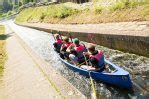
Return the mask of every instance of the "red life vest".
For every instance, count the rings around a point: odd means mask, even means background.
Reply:
[[[85,46],[81,44],[80,45],[75,47],[75,49],[78,55],[77,54],[78,58],[84,57],[83,56],[83,52],[87,51],[86,50]]]
[[[72,43],[69,42],[69,43],[64,44],[64,45],[67,49]]]
[[[99,61],[103,56],[103,52],[100,50],[98,50],[98,54],[94,55],[90,55],[90,58],[94,58],[98,60]]]
[[[94,58],[97,59],[99,68],[103,68],[104,64],[104,56],[102,51],[100,50],[97,51],[99,52],[95,55],[91,55],[90,58]]]
[[[76,46],[75,49],[78,53],[86,48],[82,45],[78,46]]]
[[[56,42],[56,44],[61,45],[62,44],[62,40],[60,39],[59,38]]]

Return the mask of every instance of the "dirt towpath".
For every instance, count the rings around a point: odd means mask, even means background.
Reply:
[[[110,23],[93,24],[58,24],[42,23],[21,23],[21,25],[41,28],[53,30],[64,31],[75,32],[92,33],[106,34],[117,35],[122,35],[139,36],[149,36],[149,21],[144,21],[142,22],[126,22]]]
[[[45,77],[44,77],[36,66],[36,65],[18,41],[16,37],[14,32],[12,32],[7,26],[7,35],[9,35],[6,41],[6,48],[8,57],[8,61],[6,63],[4,73],[4,80],[3,78],[4,84],[4,94],[2,98],[5,99],[42,99],[40,98],[46,99],[50,98],[53,99],[57,98],[61,98],[61,97],[51,85],[49,85],[49,84]]]
[[[54,87],[45,76],[41,70],[39,69],[37,65],[39,65],[34,60],[29,54],[19,41],[19,39],[17,35],[7,26],[6,25],[7,37],[8,37],[6,41],[6,47],[8,58],[5,67],[3,79],[4,84],[1,89],[3,93],[0,94],[0,99],[60,99],[65,98],[65,94],[64,96],[61,91],[60,93],[59,90]],[[70,95],[71,97],[75,98],[75,97]],[[79,92],[78,97],[80,94]],[[63,89],[65,89],[64,87]],[[82,98],[81,96],[80,98]],[[66,97],[67,99],[67,96]]]

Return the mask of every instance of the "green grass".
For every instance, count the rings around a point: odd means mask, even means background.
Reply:
[[[112,13],[113,12],[117,10],[120,10],[126,8],[127,4],[126,2],[124,3],[125,2],[120,2],[118,3],[117,3],[109,7],[109,9]]]
[[[34,20],[32,21],[38,22],[43,21],[41,20],[48,18],[46,17],[51,18],[58,18],[62,19],[67,17],[78,13],[80,11],[76,9],[75,9],[62,5],[52,5],[50,6],[46,7],[48,6],[42,7],[30,8],[23,10],[16,19],[16,21],[20,22],[24,22]]]
[[[104,9],[103,7],[99,6],[95,6],[94,10],[96,14],[101,14]]]
[[[4,36],[5,30],[4,26],[0,25],[0,76],[4,75],[3,74],[4,67],[5,63],[7,56],[6,58],[5,45],[5,41],[6,37],[5,34]]]
[[[4,12],[0,13],[0,18],[4,17],[8,17],[13,15],[16,14],[16,11],[9,11],[6,13],[2,13]]]
[[[145,1],[147,2],[141,2],[129,1],[131,2],[126,1],[124,2],[119,2],[109,7],[109,10],[113,12],[117,10],[119,10],[131,8],[135,8],[139,6],[145,5],[149,5],[149,2]]]
[[[34,23],[41,22],[57,24],[57,23],[62,24],[94,24],[105,22],[103,23],[112,22],[117,22],[136,21],[149,21],[149,3],[143,2],[144,3],[134,2],[117,2],[119,3],[114,3],[111,5],[107,6],[103,6],[97,3],[92,4],[94,5],[84,6],[84,5],[82,6],[78,4],[68,3],[58,4],[46,6],[36,7],[29,8],[25,9],[22,11],[20,13],[16,18],[16,22],[20,23],[27,22]]]

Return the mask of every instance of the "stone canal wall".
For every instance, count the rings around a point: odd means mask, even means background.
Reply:
[[[98,31],[97,29],[92,30],[90,26],[90,29],[87,28],[83,30],[82,27],[78,27],[76,30],[75,26],[73,29],[73,26],[72,24],[72,29],[68,28],[66,24],[65,28],[63,25],[63,29],[61,25],[55,25],[55,28],[54,25],[50,26],[49,25],[36,23],[31,24],[27,23],[29,24],[21,24],[21,25],[32,28],[37,29],[43,31],[56,33],[58,32],[62,34],[60,35],[68,36],[74,38],[76,37],[83,41],[89,42],[90,43],[94,43],[103,46],[108,47],[114,49],[120,50],[126,52],[132,53],[149,57],[149,31],[147,26],[145,29],[145,31],[137,30],[139,31],[129,30],[128,28],[128,31],[120,30],[113,30],[109,31],[101,30]],[[80,28],[82,29],[79,29]],[[94,31],[95,30],[97,31]]]

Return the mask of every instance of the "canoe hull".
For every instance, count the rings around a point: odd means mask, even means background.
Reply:
[[[132,87],[132,83],[128,72],[122,69],[111,63],[110,64],[110,65],[114,65],[113,67],[117,68],[117,72],[113,73],[98,72],[85,70],[78,67],[69,63],[66,61],[60,58],[60,59],[67,67],[75,72],[77,72],[81,75],[88,77],[89,77],[89,71],[91,75],[91,76],[93,79],[98,81],[98,80],[106,83],[118,86],[122,88],[131,89]],[[110,63],[106,60],[105,62],[109,63],[108,64]]]

